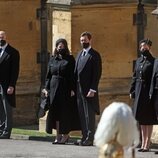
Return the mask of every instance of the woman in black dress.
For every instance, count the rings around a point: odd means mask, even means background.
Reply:
[[[153,104],[153,101],[150,99],[149,94],[150,87],[152,75],[154,62],[155,58],[152,55],[150,51],[150,50],[152,43],[149,39],[145,39],[145,40],[140,41],[140,51],[141,55],[136,61],[135,69],[134,71],[133,78],[130,91],[130,97],[133,98],[134,98],[134,102],[133,109],[134,115],[140,126],[142,142],[141,147],[138,151],[140,151],[144,152],[149,151],[150,142],[153,126],[154,124],[158,124],[157,123],[156,111]]]
[[[68,141],[69,135],[68,135],[70,131],[74,130],[78,130],[80,128],[79,123],[78,115],[77,106],[75,103],[76,101],[74,97],[75,93],[75,84],[74,73],[75,61],[74,57],[70,54],[67,43],[68,42],[64,39],[58,39],[56,42],[56,47],[53,55],[50,59],[49,63],[48,64],[48,72],[46,76],[45,90],[44,88],[43,92],[47,97],[49,93],[50,101],[50,106],[47,117],[46,124],[46,132],[50,134],[52,133],[52,129],[56,129],[57,134],[55,140],[52,144],[64,144]]]

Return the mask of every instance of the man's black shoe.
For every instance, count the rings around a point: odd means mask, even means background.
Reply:
[[[158,151],[156,151],[155,154],[158,154]]]
[[[4,130],[0,136],[0,139],[10,139],[10,133],[9,133],[5,131]]]
[[[0,130],[0,135],[2,135],[3,131],[4,130]]]
[[[11,137],[2,135],[1,134],[0,139],[11,139],[9,138]]]
[[[85,140],[82,144],[82,146],[93,146],[93,141],[87,140]]]

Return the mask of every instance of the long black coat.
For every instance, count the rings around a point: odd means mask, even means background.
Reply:
[[[8,44],[6,48],[4,53],[0,59],[0,83],[2,86],[4,90],[4,92],[10,105],[14,107],[16,106],[15,94],[15,90],[14,91],[14,93],[10,95],[7,94],[7,90],[9,86],[11,86],[15,88],[16,86],[16,82],[18,78],[19,72],[19,66],[20,56],[18,51],[14,48]]]
[[[153,68],[154,62],[154,57],[151,56],[153,55],[148,55],[146,58],[146,59],[142,56],[136,60],[135,70],[134,71],[133,78],[131,86],[130,93],[134,99],[134,103],[133,108],[134,115],[137,121],[142,125],[150,125],[155,124],[157,123],[154,106],[152,101],[149,96],[149,93],[152,75]]]
[[[71,90],[75,90],[75,83],[74,74],[75,60],[73,56],[71,55],[66,55],[61,58],[57,57],[58,56],[51,57],[48,66],[48,71],[46,79],[46,84],[45,88],[49,91],[50,99],[50,108],[47,116],[47,120],[46,129],[47,133],[52,133],[52,128],[56,129],[56,125],[55,122],[58,121],[60,122],[59,131],[62,134],[66,134],[70,131],[72,130],[76,130],[80,129],[80,125],[79,120],[77,106],[75,97],[71,97]]]
[[[76,58],[75,75],[77,79],[75,80],[79,80],[80,84],[83,94],[84,97],[85,95],[85,98],[89,99],[93,108],[96,113],[96,114],[100,114],[99,100],[98,95],[98,86],[102,71],[101,59],[100,55],[97,51],[92,48],[91,48],[88,53],[85,57],[86,58],[82,64],[82,67],[81,65],[80,70],[77,70],[79,60],[81,55],[82,55],[82,51],[80,52]],[[88,93],[90,89],[92,89],[96,91],[95,96],[91,98],[87,98],[86,96]]]
[[[149,96],[150,94],[150,97],[152,100],[153,101],[156,112],[157,119],[158,117],[158,59],[155,59],[154,64],[153,72],[152,77],[150,89]]]

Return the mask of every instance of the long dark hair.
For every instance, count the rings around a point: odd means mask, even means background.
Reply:
[[[64,45],[65,52],[64,55],[70,55],[70,50],[69,52],[67,41],[65,39],[61,38],[56,41],[56,46],[55,44],[56,48],[54,50],[53,54],[54,56],[59,54],[59,53],[57,49],[57,48],[60,42],[61,43]]]

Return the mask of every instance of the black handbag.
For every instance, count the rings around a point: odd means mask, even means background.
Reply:
[[[41,97],[38,113],[38,118],[41,118],[45,116],[47,110],[48,112],[50,105],[50,97],[49,96],[47,97],[46,98],[43,94]]]

